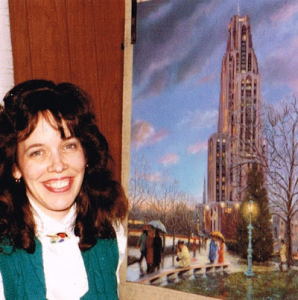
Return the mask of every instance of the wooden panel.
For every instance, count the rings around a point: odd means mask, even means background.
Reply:
[[[92,91],[92,96],[94,100],[94,107],[100,107],[103,99],[99,97],[99,79],[96,56],[97,56],[94,34],[94,22],[93,1],[77,0],[78,1],[67,0],[67,15],[68,33],[70,52],[69,56],[70,60],[72,82],[73,82],[83,87],[88,92]]]
[[[29,33],[29,40],[31,56],[32,74],[33,78],[42,78],[54,80],[57,82],[71,80],[69,58],[69,50],[67,29],[67,25],[65,17],[66,13],[66,9],[65,2],[60,0],[27,0],[28,29]]]
[[[27,10],[26,1],[9,1],[10,19],[11,34],[13,54],[14,75],[14,79],[16,84],[29,79],[32,79],[31,56],[30,49],[28,33]]]
[[[95,39],[97,51],[97,62],[99,78],[100,95],[101,99],[106,99],[102,103],[101,107],[98,107],[98,113],[102,119],[108,120],[102,124],[102,129],[106,134],[107,136],[111,136],[114,131],[117,136],[121,136],[122,124],[122,115],[119,117],[119,111],[122,111],[122,102],[117,101],[117,99],[122,98],[123,89],[123,85],[119,84],[123,79],[123,52],[121,49],[124,42],[124,24],[125,20],[124,9],[125,11],[124,1],[111,0],[107,1],[94,1],[95,27]],[[121,140],[115,140],[111,146],[112,152],[118,151],[118,155],[121,155]],[[119,67],[121,71],[116,71]],[[119,16],[116,18],[113,16],[115,15]],[[102,39],[103,35],[106,39]]]
[[[92,96],[99,127],[108,140],[112,155],[115,161],[117,179],[120,180],[121,168],[121,140],[122,118],[123,62],[124,54],[122,48],[124,37],[125,0],[21,0],[9,0],[15,80],[16,84],[25,80],[36,78],[50,79],[56,82],[69,81],[79,85]]]
[[[64,1],[54,0],[34,0],[20,1],[14,0],[10,2],[10,10],[13,52],[15,76],[15,84],[31,78],[40,78],[49,79],[57,81],[70,81],[69,55],[69,51],[65,17],[66,9]]]

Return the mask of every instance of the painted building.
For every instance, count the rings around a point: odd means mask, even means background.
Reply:
[[[261,80],[258,65],[257,58],[254,51],[249,17],[247,15],[243,17],[236,15],[232,17],[228,27],[228,39],[226,51],[222,61],[221,84],[219,107],[218,132],[213,134],[208,141],[208,204],[210,212],[210,230],[219,230],[223,232],[227,230],[227,220],[232,218],[231,214],[235,213],[245,195],[245,190],[247,182],[246,178],[247,172],[255,161],[264,155],[266,147],[261,134]]]

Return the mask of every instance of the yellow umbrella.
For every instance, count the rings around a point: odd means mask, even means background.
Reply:
[[[217,231],[213,231],[209,234],[212,236],[218,237],[219,238],[223,240],[224,243],[225,241],[225,239],[221,232]]]

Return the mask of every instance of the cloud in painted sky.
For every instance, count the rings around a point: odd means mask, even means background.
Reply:
[[[248,1],[240,0],[231,0],[227,1],[217,0],[154,0],[138,4],[138,16],[137,41],[134,54],[134,87],[136,98],[140,99],[161,93],[168,88],[196,76],[208,76],[208,69],[210,73],[220,69],[221,60],[218,56],[219,50],[223,57],[227,41],[228,31],[228,24],[232,16],[237,14],[237,7],[239,2],[241,16],[248,14],[250,18],[254,44],[260,48],[256,50],[259,63],[263,66],[262,60],[266,58],[277,45],[283,45],[296,34],[294,28],[297,24],[297,17],[298,5],[297,0],[282,1],[278,0],[252,0]],[[281,62],[282,66],[279,70],[279,74],[285,74],[291,67],[288,57],[282,57]],[[293,32],[286,35],[282,35],[286,27]],[[287,37],[287,41],[275,41],[279,35],[283,39]],[[275,77],[278,73],[269,73],[268,77]],[[259,47],[263,43],[267,43],[267,46]],[[287,22],[292,22],[290,26],[286,26]]]
[[[264,70],[263,75],[263,79],[267,84],[278,85],[282,85],[286,81],[289,87],[296,93],[298,93],[298,88],[297,84],[298,80],[298,55],[297,57],[298,49],[298,37],[296,37],[286,45],[280,45],[280,47],[273,50],[268,56],[265,64],[269,66]],[[285,64],[285,57],[288,57],[291,63],[289,64]],[[281,70],[285,70],[282,73]],[[276,76],[272,76],[273,73]]]
[[[135,46],[134,67],[134,82],[135,86],[142,86],[142,93],[147,94],[149,92],[156,93],[160,86],[160,78],[163,78],[163,84],[165,88],[174,83],[185,80],[198,71],[204,64],[214,47],[201,42],[209,38],[210,32],[205,30],[201,30],[204,25],[204,20],[209,11],[216,8],[218,0],[214,1],[192,1],[186,0],[182,1],[178,0],[168,1],[156,1],[152,1],[139,6],[138,17],[138,35],[142,36]],[[215,33],[219,41],[225,41],[219,33]],[[203,48],[208,52],[201,53]]]
[[[160,164],[161,162],[164,166],[173,165],[177,164],[179,160],[179,156],[176,154],[174,153],[170,153],[166,155],[160,159]]]
[[[159,182],[161,177],[161,174],[158,172],[157,172],[153,174],[146,174],[144,175],[144,179],[150,182]]]
[[[298,3],[290,3],[289,5],[285,5],[283,6],[277,11],[273,14],[271,15],[270,19],[272,22],[276,22],[281,23],[286,22],[290,19],[297,13],[298,9]]]
[[[164,129],[162,129],[158,131],[156,131],[153,125],[143,120],[137,120],[132,124],[131,129],[131,140],[133,147],[137,150],[148,145],[157,143],[163,139],[168,136],[168,132]]]
[[[191,154],[196,154],[202,152],[207,151],[208,146],[207,142],[200,142],[193,144],[188,147],[187,152]]]
[[[217,73],[213,72],[213,73],[207,75],[200,78],[199,80],[199,84],[206,83],[214,80],[217,79]]]
[[[203,112],[201,110],[198,110],[194,111],[188,111],[187,115],[179,122],[178,127],[183,128],[185,127],[194,129],[198,130],[204,128],[209,128],[217,124],[218,120],[218,111],[216,110],[211,110]]]

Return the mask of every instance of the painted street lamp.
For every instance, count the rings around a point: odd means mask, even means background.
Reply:
[[[252,242],[251,244],[252,236],[252,228],[253,230],[252,221],[252,216],[253,208],[254,204],[253,203],[252,197],[251,195],[248,204],[249,217],[250,217],[248,228],[248,237],[249,241],[248,248],[248,258],[247,256],[248,263],[248,267],[245,273],[246,276],[251,277],[255,275],[252,270],[252,251],[253,253],[252,246]]]

